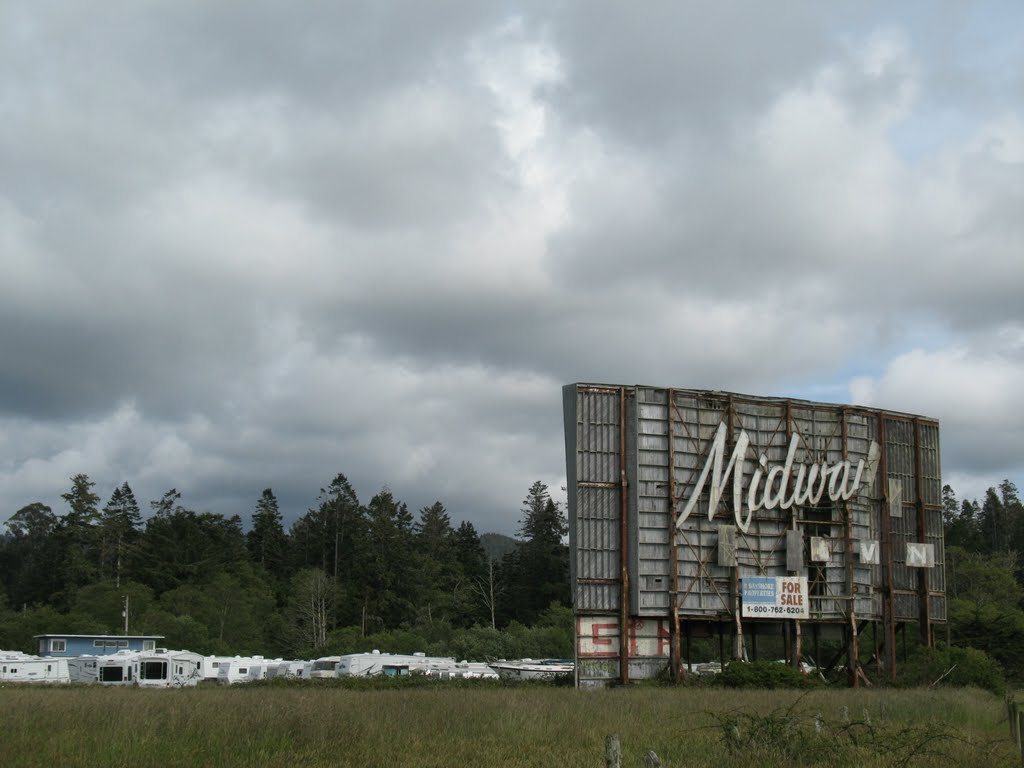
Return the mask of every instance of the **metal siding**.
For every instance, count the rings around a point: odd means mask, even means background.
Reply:
[[[590,391],[573,387],[573,407],[575,441],[567,443],[567,451],[575,447],[571,460],[577,478],[574,511],[574,536],[570,536],[574,586],[574,600],[577,611],[615,611],[619,609],[620,496],[619,487],[619,399],[616,393],[605,390]]]

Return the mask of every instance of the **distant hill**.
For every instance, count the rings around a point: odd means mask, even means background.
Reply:
[[[495,533],[485,533],[480,535],[480,542],[488,556],[491,560],[498,561],[506,554],[516,548],[520,542],[514,538],[506,535]]]

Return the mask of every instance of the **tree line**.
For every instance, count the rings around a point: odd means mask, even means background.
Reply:
[[[572,652],[565,514],[543,483],[534,482],[523,501],[518,535],[503,556],[489,556],[471,522],[454,525],[440,500],[414,514],[386,486],[363,504],[347,478],[339,472],[308,511],[286,529],[272,488],[256,498],[247,529],[240,517],[190,509],[176,488],[149,503],[150,513],[145,519],[129,483],[118,486],[103,506],[88,475],[74,475],[59,512],[37,501],[20,509],[8,518],[0,543],[0,648],[32,651],[32,635],[50,632],[123,634],[126,618],[129,633],[163,635],[166,646],[211,654],[256,654],[306,657],[364,650],[374,642],[393,652],[429,651],[467,656],[566,655]]]
[[[958,500],[950,485],[943,487],[943,514],[945,545],[945,565],[949,640],[954,646],[969,647],[984,651],[1000,662],[1009,679],[1017,681],[1024,680],[1024,525],[1024,511],[1017,487],[1008,479],[996,486],[988,488],[981,503],[976,500]]]

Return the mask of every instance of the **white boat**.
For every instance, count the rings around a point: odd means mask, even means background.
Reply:
[[[489,664],[490,668],[496,672],[502,679],[517,680],[549,680],[562,675],[570,675],[574,673],[575,665],[572,660],[545,659],[537,660],[526,658],[512,661],[502,660]]]
[[[66,659],[49,657],[45,658],[14,651],[0,651],[0,681],[4,682],[47,683],[68,683],[70,678]]]

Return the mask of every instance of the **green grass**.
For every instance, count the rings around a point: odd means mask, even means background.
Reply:
[[[0,766],[225,766],[429,766],[478,765],[527,766],[603,766],[605,736],[614,733],[620,737],[624,766],[639,766],[648,750],[655,750],[665,766],[753,767],[758,765],[897,766],[1005,766],[1021,764],[1010,742],[1004,700],[979,690],[908,691],[884,690],[753,691],[643,688],[594,691],[536,687],[414,687],[383,690],[362,690],[306,685],[156,690],[91,687],[36,688],[8,686],[0,689]]]

